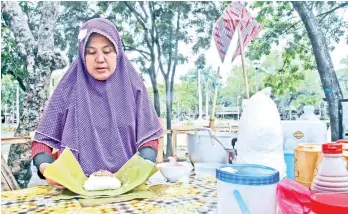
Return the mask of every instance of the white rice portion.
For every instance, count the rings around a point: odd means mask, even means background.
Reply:
[[[121,182],[116,177],[112,176],[96,176],[92,174],[87,180],[84,184],[84,186],[83,186],[86,191],[105,190],[113,190],[117,189],[121,187]]]

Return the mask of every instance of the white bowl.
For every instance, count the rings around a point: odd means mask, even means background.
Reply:
[[[183,165],[181,166],[172,166],[168,163],[162,163],[157,165],[162,175],[170,182],[175,182],[181,178],[182,177],[189,174],[191,172],[192,168],[192,167],[190,164],[186,163],[179,163]]]

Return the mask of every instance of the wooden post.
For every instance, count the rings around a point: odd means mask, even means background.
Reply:
[[[242,66],[244,77],[244,81],[246,89],[246,93],[247,99],[249,99],[249,95],[248,78],[247,73],[245,69],[245,64],[244,51],[243,44],[241,36],[240,26],[238,25],[237,27],[238,31],[239,43],[241,47],[241,52]]]
[[[209,127],[213,130],[214,130],[215,124],[215,118],[216,104],[217,100],[218,88],[217,83],[215,89],[214,93],[213,106],[210,119]],[[220,70],[220,66],[219,65],[217,72],[216,78],[216,82],[218,82]]]
[[[177,157],[177,129],[175,128],[173,129],[172,130],[172,157],[178,158]]]

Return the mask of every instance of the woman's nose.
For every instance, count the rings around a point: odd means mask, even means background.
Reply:
[[[97,57],[96,60],[98,62],[104,62],[105,60],[104,54],[102,53],[98,53],[96,57]]]

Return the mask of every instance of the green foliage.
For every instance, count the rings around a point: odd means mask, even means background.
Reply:
[[[2,110],[4,109],[5,105],[9,108],[12,108],[12,105],[15,104],[16,100],[16,92],[18,84],[18,82],[14,79],[13,75],[5,74],[3,74],[1,78],[1,106]],[[19,97],[20,109],[21,109],[23,98],[24,100],[24,91],[20,89],[19,92]]]
[[[175,85],[175,89],[174,96],[175,94],[174,103],[179,103],[179,105],[173,105],[173,110],[176,112],[180,111],[181,112],[185,112],[187,113],[194,112],[198,105],[197,89],[197,85],[193,82],[187,82],[183,81],[180,85]],[[179,109],[176,108],[179,106]]]
[[[5,74],[6,75],[12,75],[19,83],[22,90],[25,90],[25,79],[27,78],[27,74],[25,64],[22,59],[19,55],[16,50],[16,43],[14,37],[12,33],[5,24],[2,19],[1,35],[2,37],[1,44],[2,42],[1,49],[1,78],[3,78]]]
[[[62,50],[67,50],[67,54],[70,64],[77,55],[78,47],[78,40],[77,36],[79,32],[79,26],[86,21],[92,18],[100,17],[99,11],[94,11],[91,7],[91,3],[86,1],[62,1],[60,6],[61,10],[57,19],[57,22],[54,34],[55,45]]]
[[[273,92],[277,95],[282,95],[295,92],[298,85],[304,78],[303,72],[316,69],[313,51],[304,26],[290,2],[256,2],[252,5],[255,10],[259,10],[255,19],[263,26],[262,34],[248,47],[247,57],[252,60],[260,59],[263,56],[268,56],[271,52],[273,47],[276,46],[283,52],[281,56],[282,65],[276,66],[277,74],[268,76],[264,86],[272,86]],[[347,37],[348,31],[344,31],[348,26],[348,22],[338,15],[334,9],[343,4],[342,2],[309,2],[310,7],[316,13],[329,48],[331,51],[345,33]]]

